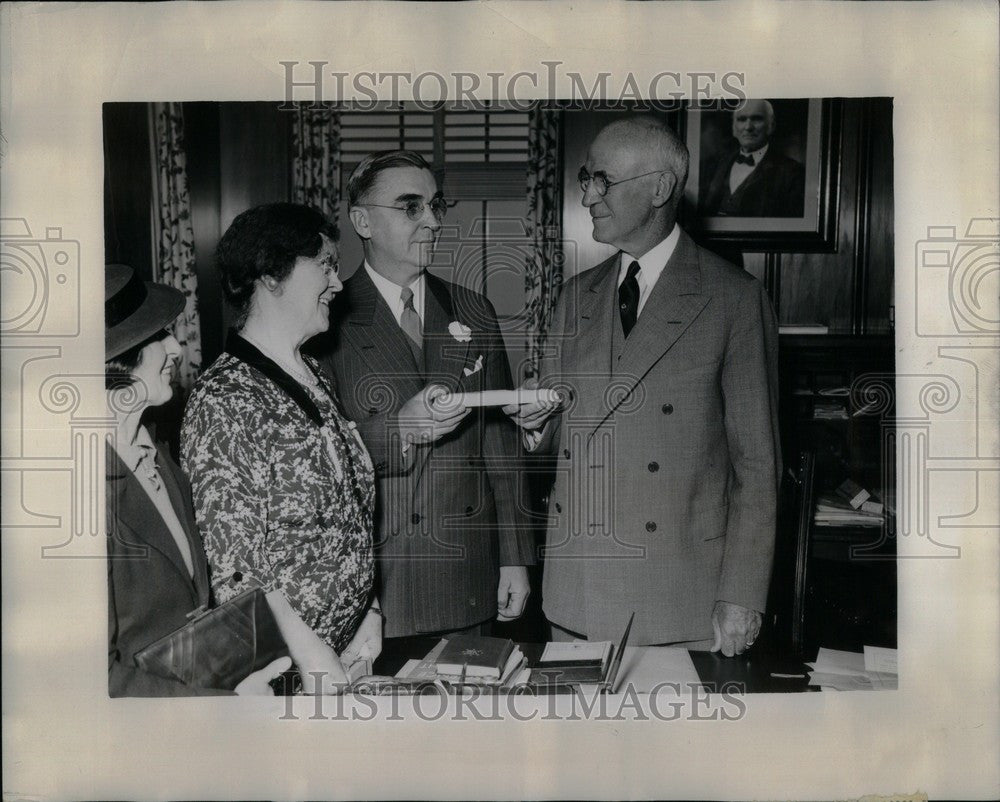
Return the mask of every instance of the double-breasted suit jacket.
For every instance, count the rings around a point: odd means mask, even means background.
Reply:
[[[618,255],[566,282],[557,306],[541,370],[542,385],[566,389],[572,400],[568,409],[548,423],[539,448],[558,454],[544,553],[543,608],[551,622],[594,639],[617,639],[634,610],[633,638],[644,645],[711,638],[711,615],[716,599],[763,611],[773,556],[777,487],[780,474],[777,416],[777,335],[772,309],[762,285],[748,274],[699,247],[682,231],[674,252],[653,288],[627,341],[623,336],[617,305]]]
[[[210,602],[210,588],[205,553],[196,528],[188,482],[165,448],[158,446],[157,460],[160,476],[187,537],[193,564],[193,576],[189,573],[176,543],[162,517],[136,477],[111,447],[107,448],[106,489],[109,610],[109,692],[111,696],[140,696],[227,695],[232,691],[194,687],[143,671],[134,664],[135,653],[187,623],[187,614]]]
[[[333,377],[348,418],[355,420],[378,473],[375,519],[380,601],[386,616],[384,635],[391,637],[462,628],[496,616],[500,565],[532,565],[534,545],[526,514],[527,494],[520,469],[516,428],[497,409],[473,410],[456,430],[430,445],[412,445],[403,456],[397,417],[401,406],[430,382],[443,384],[453,391],[511,388],[510,370],[494,310],[485,297],[427,274],[424,304],[422,364],[418,364],[406,337],[363,266],[350,278],[332,310],[330,331],[316,340],[313,348]],[[470,330],[466,339],[456,322]]]
[[[803,214],[805,194],[804,168],[801,163],[782,154],[770,146],[758,165],[735,190],[731,192],[729,177],[738,152],[734,152],[721,162],[710,182],[703,207],[707,214],[764,217],[798,217]]]

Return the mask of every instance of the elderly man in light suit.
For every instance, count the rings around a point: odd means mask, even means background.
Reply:
[[[675,134],[655,119],[639,117],[613,122],[599,133],[579,174],[584,204],[591,213],[594,239],[615,246],[620,253],[567,281],[556,309],[540,374],[541,385],[561,389],[562,406],[541,402],[504,409],[522,428],[528,450],[558,454],[555,482],[551,495],[543,580],[543,607],[557,638],[582,635],[590,639],[617,639],[634,610],[633,644],[677,644],[739,654],[753,643],[759,631],[771,573],[780,464],[777,419],[777,331],[766,290],[752,276],[696,245],[675,223],[688,169],[688,151]]]

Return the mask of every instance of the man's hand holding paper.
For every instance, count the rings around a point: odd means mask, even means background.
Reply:
[[[545,425],[552,416],[561,410],[564,404],[564,398],[557,392],[540,390],[536,379],[528,379],[517,392],[522,394],[517,403],[512,403],[504,406],[502,411],[510,417],[517,426],[521,428],[525,447],[530,451],[535,450],[540,442]],[[533,397],[528,393],[536,393]]]
[[[440,399],[449,397],[448,387],[438,384],[430,384],[414,396],[401,407],[398,413],[399,430],[405,444],[415,443],[420,444],[433,442],[455,430],[471,409],[462,403],[442,404]]]

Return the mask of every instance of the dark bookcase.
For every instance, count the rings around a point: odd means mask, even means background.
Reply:
[[[894,415],[894,353],[892,336],[832,336],[786,335],[780,342],[781,420],[785,474],[783,482],[775,567],[768,613],[778,639],[796,653],[810,656],[819,646],[859,651],[863,645],[896,646],[895,466],[892,431]],[[836,513],[847,519],[830,526],[816,521],[817,506],[834,498],[849,509],[849,504],[836,491],[847,478],[869,491],[884,506],[881,515],[871,514],[871,526],[851,521],[852,512]]]

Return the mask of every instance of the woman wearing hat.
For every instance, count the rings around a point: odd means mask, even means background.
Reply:
[[[182,430],[182,461],[192,481],[196,514],[210,562],[213,588],[220,603],[255,585],[271,591],[272,605],[307,693],[336,692],[346,678],[345,667],[359,658],[376,658],[381,648],[381,612],[373,593],[372,521],[374,497],[373,465],[354,425],[340,413],[333,390],[315,361],[301,354],[300,345],[329,326],[330,303],[340,288],[335,229],[316,209],[283,202],[255,208],[238,215],[220,242],[217,254],[224,294],[236,313],[236,329],[230,333],[225,351],[197,381],[186,410]]]
[[[194,523],[189,484],[164,447],[156,447],[141,420],[145,409],[166,403],[172,397],[171,374],[181,351],[176,339],[165,330],[183,309],[185,301],[180,290],[140,280],[129,266],[108,264],[105,277],[105,302],[106,392],[108,408],[117,424],[107,452],[107,508],[109,603],[109,691],[111,696],[164,696],[229,694],[226,690],[195,687],[147,672],[135,666],[134,653],[184,625],[190,612],[209,603],[210,592],[205,554]],[[235,689],[238,694],[271,694],[268,681],[289,667],[288,658],[283,658],[250,675]]]

